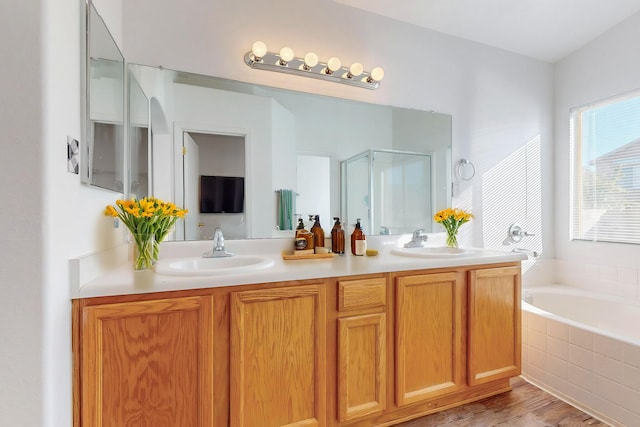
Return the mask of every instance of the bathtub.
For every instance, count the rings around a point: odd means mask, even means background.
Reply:
[[[523,359],[522,374],[527,380],[612,426],[640,426],[640,304],[633,300],[612,297],[564,285],[551,285],[522,288]]]

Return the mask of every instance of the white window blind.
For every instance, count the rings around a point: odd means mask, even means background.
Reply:
[[[575,240],[585,240],[640,244],[640,93],[634,93],[572,110],[570,132],[572,164],[571,169],[571,238]]]

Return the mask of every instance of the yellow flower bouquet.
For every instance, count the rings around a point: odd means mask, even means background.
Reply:
[[[116,200],[115,205],[108,205],[105,210],[105,215],[118,218],[125,224],[131,233],[136,245],[137,252],[134,262],[134,269],[139,270],[150,268],[158,260],[159,244],[164,239],[175,224],[176,220],[184,217],[188,210],[179,208],[173,203],[150,197],[146,197],[142,199]]]
[[[434,216],[434,220],[443,225],[447,233],[447,238],[446,242],[448,247],[458,247],[457,234],[459,229],[464,223],[468,222],[473,218],[472,214],[461,209],[455,208],[448,208],[437,212]]]

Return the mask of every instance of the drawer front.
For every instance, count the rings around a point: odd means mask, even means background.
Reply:
[[[384,306],[386,303],[386,280],[383,276],[379,278],[373,278],[354,280],[346,280],[338,282],[338,311],[345,311],[349,310],[371,308]]]

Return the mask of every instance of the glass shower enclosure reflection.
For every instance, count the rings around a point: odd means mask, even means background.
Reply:
[[[417,229],[424,229],[426,233],[432,231],[432,217],[434,213],[433,168],[433,155],[429,153],[420,153],[378,149],[371,149],[341,162],[342,186],[342,220],[352,228],[359,217],[365,234],[401,234],[410,233]]]

